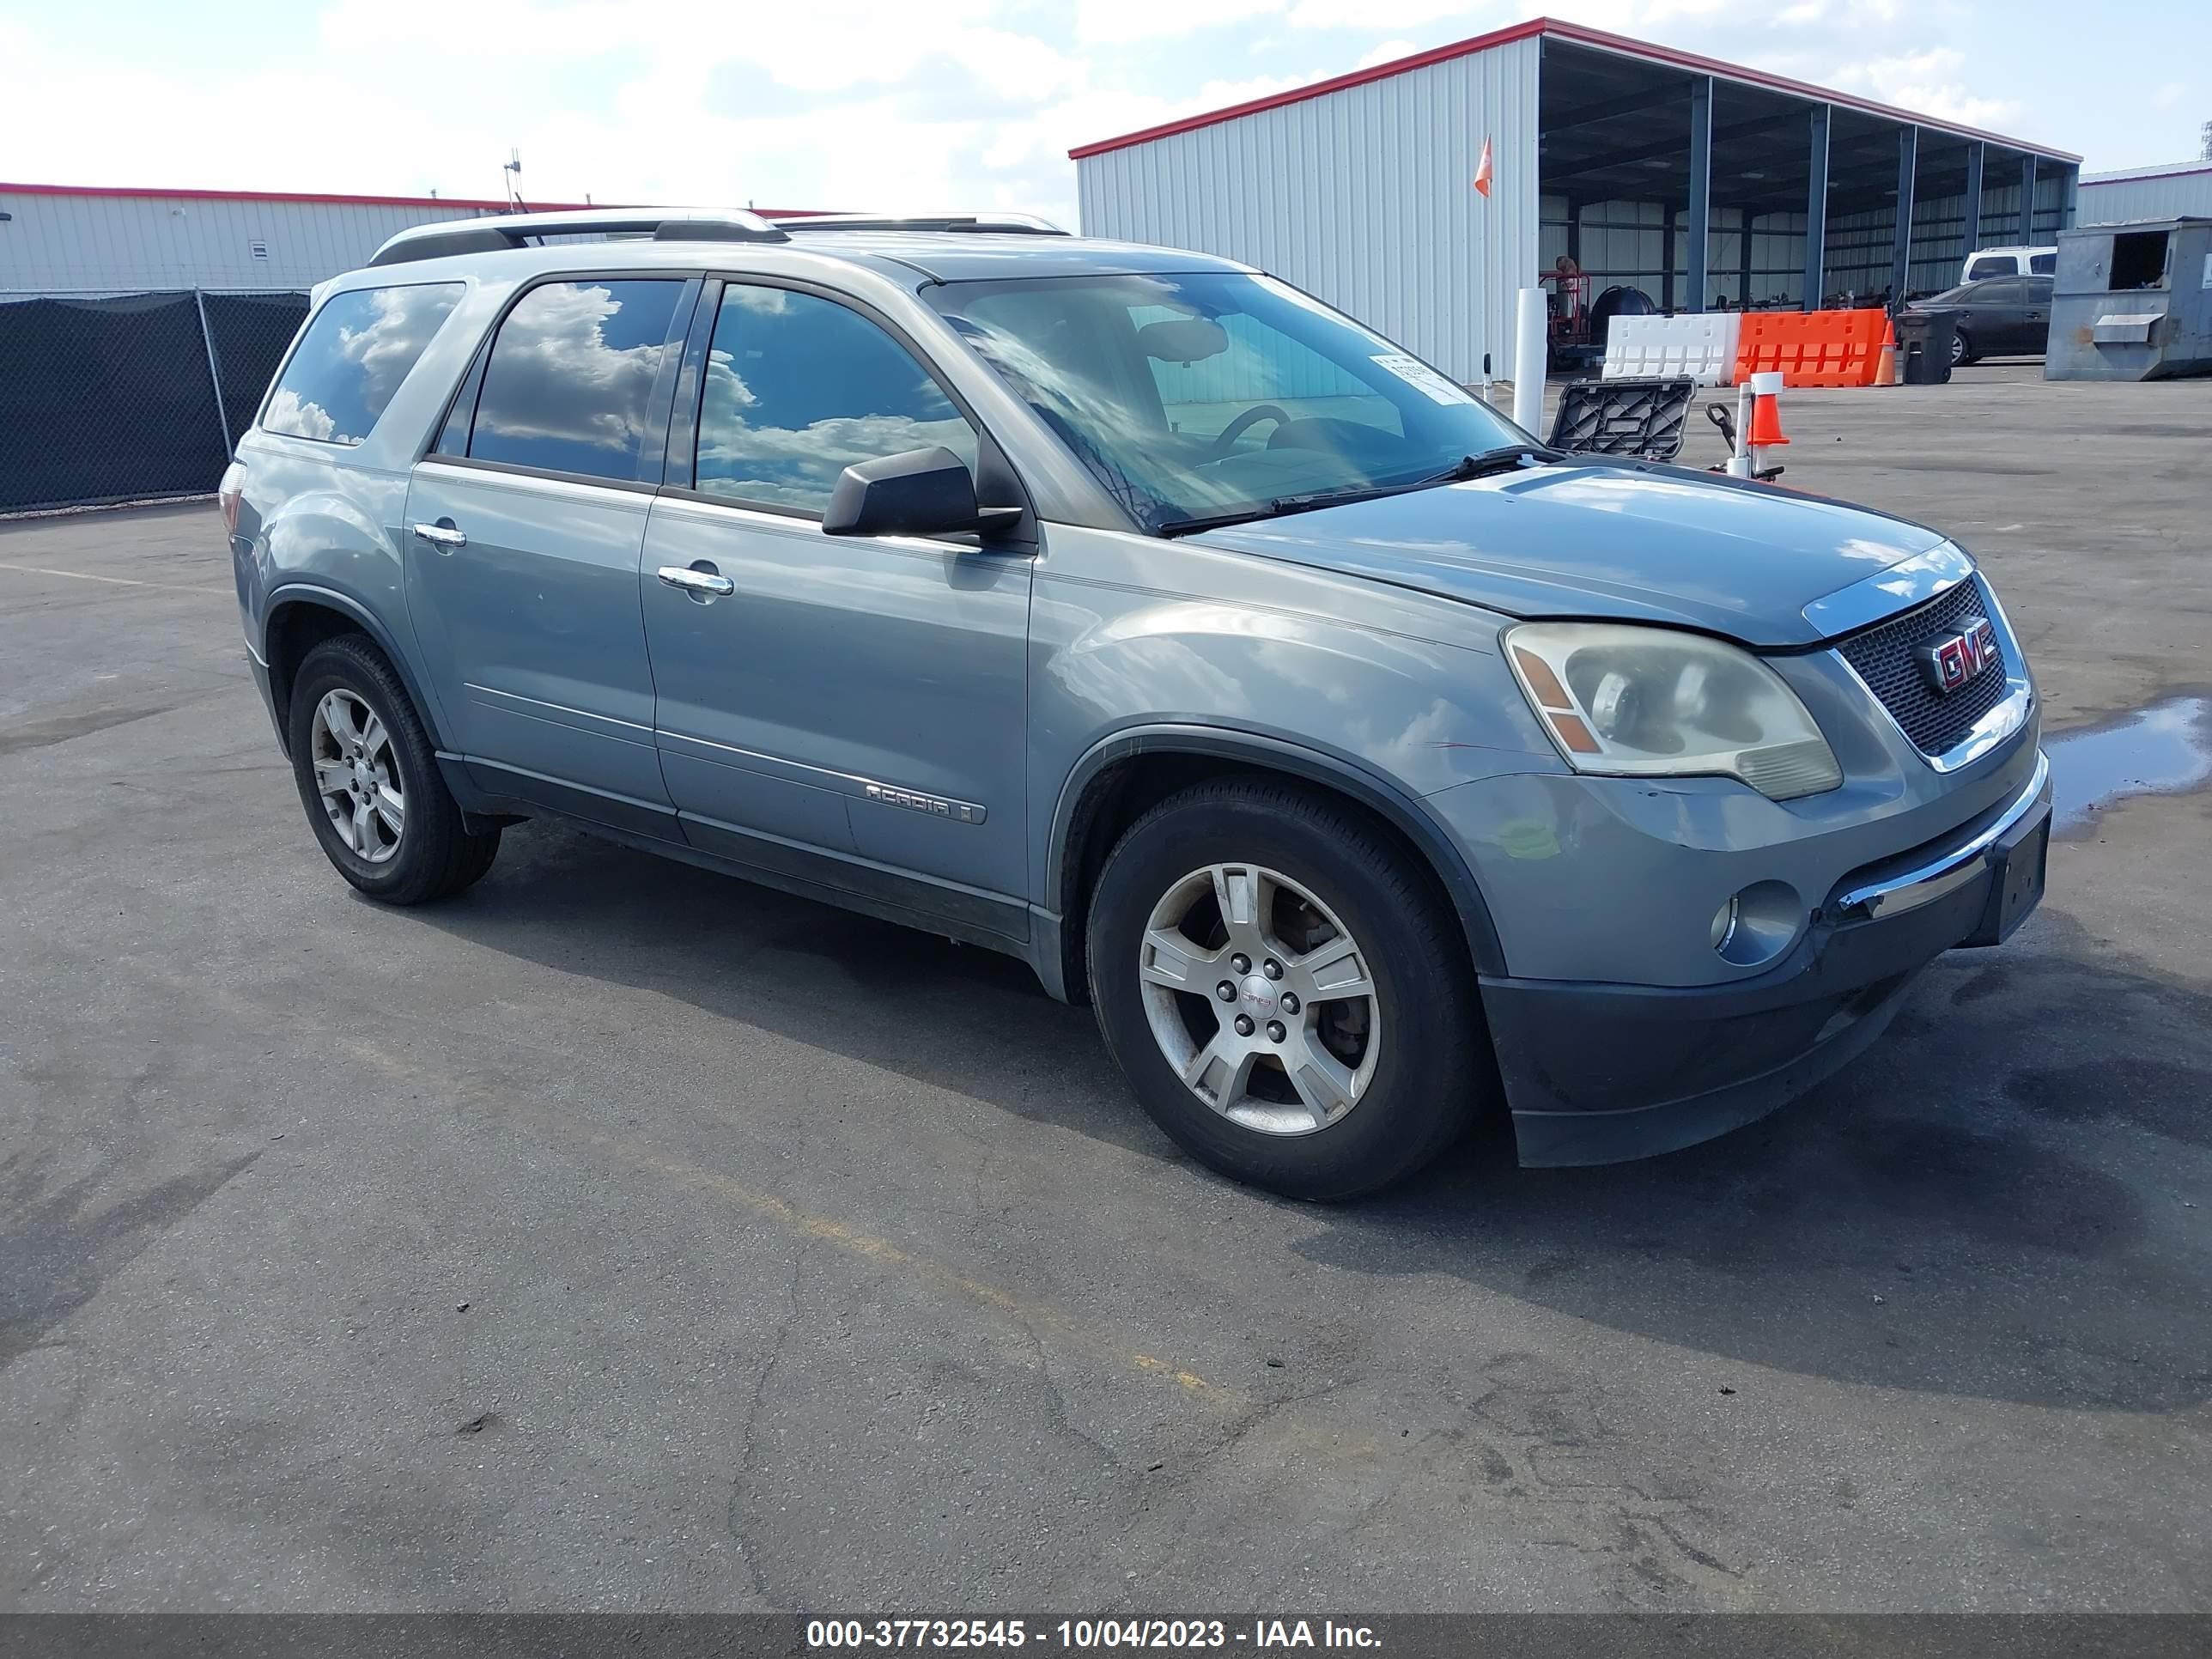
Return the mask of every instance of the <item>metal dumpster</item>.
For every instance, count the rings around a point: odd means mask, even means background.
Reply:
[[[2212,373],[2212,218],[2188,217],[2091,227],[2060,232],[2045,373],[2048,380],[2140,380]]]

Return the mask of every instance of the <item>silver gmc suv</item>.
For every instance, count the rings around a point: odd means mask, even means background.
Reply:
[[[1552,453],[1426,363],[1285,283],[1216,257],[1073,238],[1022,219],[784,221],[671,209],[485,218],[412,229],[322,291],[222,485],[246,642],[316,838],[348,882],[396,905],[446,898],[486,874],[505,826],[542,814],[634,846],[1020,957],[1055,998],[1088,999],[1133,1093],[1167,1134],[1220,1171],[1294,1196],[1342,1199],[1413,1170],[1480,1113],[1504,1110],[1524,1164],[1602,1162],[1680,1148],[1752,1120],[1840,1066],[1881,1033],[1921,967],[1948,948],[1999,943],[2040,897],[2050,809],[2034,683],[1990,585],[1942,533],[1872,510],[1668,466]]]

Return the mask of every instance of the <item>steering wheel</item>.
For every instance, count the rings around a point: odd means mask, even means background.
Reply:
[[[1218,437],[1206,456],[1204,464],[1219,460],[1227,455],[1244,433],[1259,422],[1271,419],[1280,424],[1287,424],[1291,417],[1280,407],[1269,404],[1262,404],[1247,409],[1232,419]]]

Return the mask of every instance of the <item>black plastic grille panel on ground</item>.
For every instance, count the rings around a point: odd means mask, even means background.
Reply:
[[[1683,448],[1687,416],[1696,391],[1693,380],[1678,379],[1572,382],[1563,387],[1548,443],[1554,447],[1575,453],[1631,455],[1657,460],[1673,460]]]
[[[1971,577],[1918,607],[1842,641],[1837,648],[1922,752],[1935,757],[1954,746],[2007,692],[2007,665],[2001,650],[1994,664],[1956,691],[1945,696],[1933,690],[1913,652],[1920,643],[1953,630],[1961,617],[1991,614],[1978,577]]]

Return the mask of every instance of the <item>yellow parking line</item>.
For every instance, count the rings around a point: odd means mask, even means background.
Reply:
[[[1173,1382],[1188,1394],[1234,1412],[1251,1405],[1249,1397],[1179,1365],[1142,1351],[1109,1331],[1089,1324],[1054,1305],[1013,1294],[829,1216],[813,1212],[714,1170],[671,1156],[654,1147],[589,1127],[483,1084],[440,1074],[370,1044],[348,1039],[345,1045],[357,1056],[397,1079],[464,1096],[504,1115],[536,1117],[559,1133],[611,1154],[624,1164],[723,1201],[934,1289],[1004,1314],[1033,1333],[1042,1328],[1139,1373]]]
[[[232,594],[235,590],[226,585],[184,585],[137,579],[130,579],[0,562],[0,568],[21,574],[33,574],[107,584],[214,594]]]

